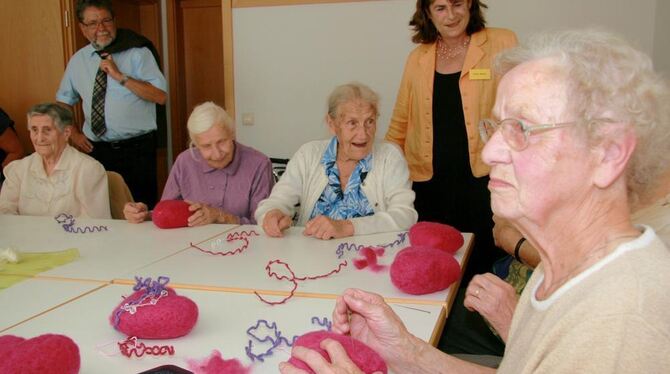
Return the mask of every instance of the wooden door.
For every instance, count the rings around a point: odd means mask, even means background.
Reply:
[[[64,41],[64,29],[72,26],[62,14],[68,0],[58,1],[30,0],[13,1],[2,0],[0,4],[0,20],[3,30],[0,34],[0,44],[5,52],[0,60],[0,105],[15,122],[15,127],[25,152],[32,152],[33,148],[27,130],[26,113],[30,107],[38,103],[53,101],[69,56],[66,52],[67,45]]]
[[[230,10],[230,1],[212,0],[168,0],[168,36],[171,90],[172,146],[174,158],[189,145],[188,131],[186,127],[187,119],[194,106],[205,101],[213,101],[224,107],[233,115],[231,98],[226,97],[226,83],[232,84],[224,79],[224,57],[223,14],[225,10]]]

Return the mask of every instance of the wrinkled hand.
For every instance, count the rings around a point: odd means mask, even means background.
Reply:
[[[77,130],[72,132],[69,139],[74,146],[81,151],[85,153],[89,153],[94,149],[91,143],[86,137],[83,133]]]
[[[486,319],[498,333],[505,342],[507,341],[509,330],[518,299],[514,288],[506,282],[495,275],[489,273],[474,276],[467,288],[464,302],[464,306],[471,311],[476,311]]]
[[[140,202],[136,203],[130,202],[125,204],[123,209],[124,217],[128,222],[133,223],[140,223],[148,219],[149,213],[147,205]]]
[[[319,215],[306,223],[303,235],[310,236],[320,239],[326,240],[334,238],[339,238],[351,236],[354,234],[354,227],[350,220],[334,220],[328,217],[321,215]]]
[[[201,203],[196,203],[185,200],[189,205],[189,211],[193,212],[188,219],[188,227],[199,226],[209,224],[217,221],[221,215],[222,212],[217,208]]]
[[[111,54],[107,54],[101,61],[99,67],[101,69],[107,74],[113,78],[114,80],[119,81],[123,78],[123,74],[119,70],[113,59]]]
[[[274,209],[265,214],[262,225],[263,229],[267,236],[274,237],[282,237],[283,233],[282,231],[291,226],[291,218],[287,215],[282,212],[278,209]]]
[[[340,343],[331,339],[325,339],[320,343],[320,347],[325,350],[330,358],[331,362],[328,362],[321,354],[314,350],[299,346],[294,346],[292,350],[292,356],[304,362],[317,374],[363,374],[363,372],[353,363]],[[281,374],[306,374],[307,372],[297,368],[286,362],[282,362],[279,366]]]
[[[333,332],[350,335],[368,345],[380,355],[394,372],[407,372],[403,369],[411,364],[411,358],[416,348],[415,343],[417,339],[410,334],[400,319],[380,295],[370,293],[357,289],[346,289],[342,295],[337,298],[335,308],[333,312]]]

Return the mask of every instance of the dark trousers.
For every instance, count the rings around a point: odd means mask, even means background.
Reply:
[[[483,317],[475,311],[469,311],[463,306],[466,288],[460,287],[453,305],[451,309],[438,345],[438,348],[445,353],[454,354],[462,353],[467,354],[484,355],[503,356],[505,345],[501,338],[493,334]]]
[[[151,210],[157,201],[157,174],[156,151],[156,140],[155,131],[140,136],[113,142],[92,142],[93,150],[90,155],[103,164],[106,170],[117,172],[122,175],[132,194],[135,201],[144,202]]]

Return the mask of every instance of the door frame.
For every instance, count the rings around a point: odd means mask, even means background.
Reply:
[[[182,28],[179,18],[178,0],[168,0],[166,2],[168,53],[170,90],[169,88],[170,112],[172,120],[171,138],[172,156],[173,161],[185,149],[184,145],[188,143],[188,134],[184,126],[181,122],[181,118],[187,118],[185,97],[183,95],[185,84],[184,77],[178,73],[184,65],[183,57],[183,46],[179,38]],[[234,80],[233,57],[232,0],[221,0],[223,47],[223,61],[222,72],[224,79],[224,106],[226,111],[233,118],[235,118]]]

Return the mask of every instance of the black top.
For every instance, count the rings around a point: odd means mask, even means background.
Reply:
[[[433,94],[433,172],[436,177],[448,176],[451,180],[472,177],[469,160],[468,144],[461,98],[459,86],[460,72],[448,74],[441,74],[435,71]]]
[[[0,108],[0,136],[7,130],[12,129],[8,131],[13,131],[13,127],[14,123],[5,111]],[[5,159],[7,155],[5,151],[0,148],[0,182],[4,180],[4,177],[2,173],[2,163]]]

